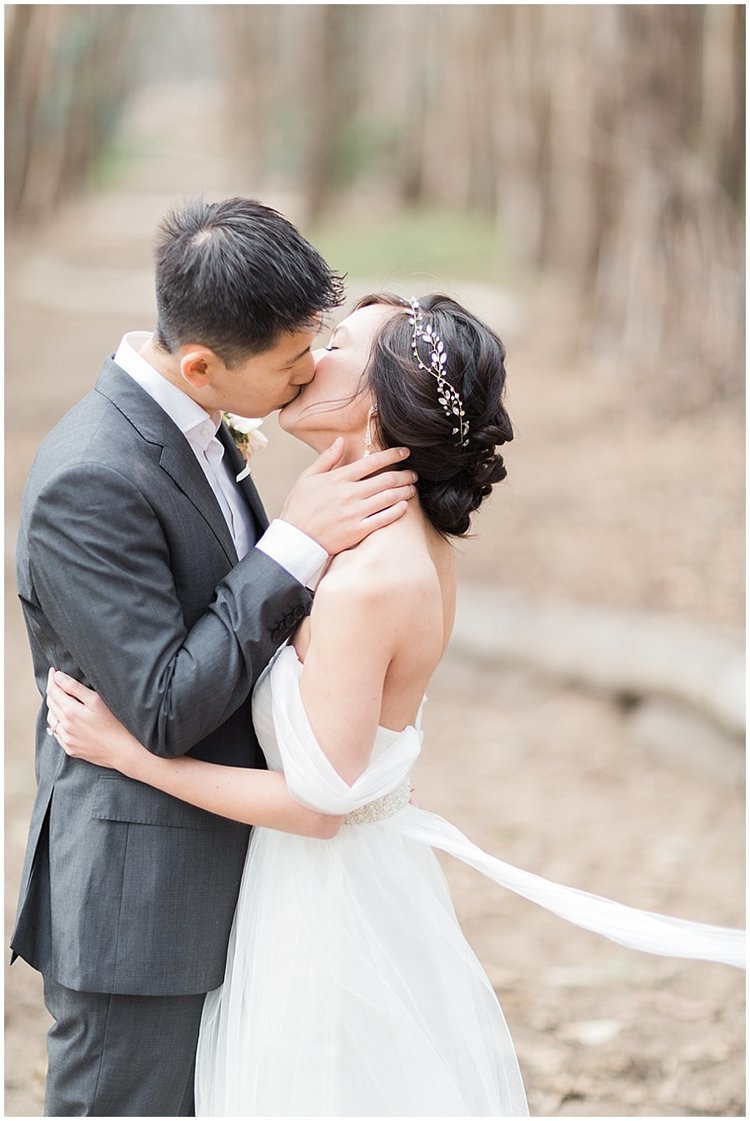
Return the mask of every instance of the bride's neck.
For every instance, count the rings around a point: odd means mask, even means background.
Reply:
[[[363,457],[365,450],[364,441],[361,435],[357,434],[343,435],[344,443],[344,452],[339,465],[347,465],[359,460]]]
[[[355,434],[338,432],[330,432],[321,434],[316,434],[314,439],[308,439],[301,433],[292,433],[305,442],[319,454],[331,446],[337,437],[341,437],[344,442],[344,453],[336,466],[343,466],[348,465],[363,458],[365,450],[364,437],[360,434]],[[381,450],[378,445],[371,448],[371,453]],[[391,466],[385,470],[392,470]]]

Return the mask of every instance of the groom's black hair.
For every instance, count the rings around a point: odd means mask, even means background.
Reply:
[[[171,354],[183,343],[199,343],[210,348],[229,367],[274,345],[282,333],[314,328],[321,314],[339,305],[344,299],[343,278],[334,273],[317,251],[284,216],[255,200],[237,197],[212,204],[196,198],[167,214],[160,224],[155,245],[157,319],[156,338],[159,346]]]

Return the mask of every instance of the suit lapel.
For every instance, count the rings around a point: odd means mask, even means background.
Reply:
[[[97,391],[109,398],[145,441],[161,447],[160,466],[187,497],[212,530],[231,564],[235,565],[238,559],[230,531],[217,500],[186,438],[167,414],[137,382],[120,369],[112,360],[107,359],[95,387]]]
[[[232,565],[237,564],[238,558],[229,527],[219,505],[215,495],[188,442],[180,431],[174,426],[180,440],[164,444],[159,464],[170,476],[183,493],[187,496],[214,532]]]

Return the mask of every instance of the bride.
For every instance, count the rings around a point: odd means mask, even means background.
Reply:
[[[398,443],[411,448],[410,464],[419,474],[418,496],[402,518],[333,559],[317,591],[311,615],[272,660],[255,687],[252,712],[268,771],[223,767],[190,758],[157,758],[136,742],[95,693],[65,675],[50,671],[48,698],[50,727],[67,754],[119,772],[217,814],[255,825],[230,939],[224,984],[206,997],[196,1061],[196,1103],[198,1115],[396,1115],[519,1116],[529,1112],[514,1049],[493,988],[461,932],[433,847],[454,854],[501,884],[575,923],[639,950],[742,965],[744,939],[741,932],[651,914],[545,880],[485,854],[447,822],[410,803],[409,772],[421,750],[421,709],[426,687],[447,646],[455,613],[455,572],[450,537],[467,533],[471,514],[506,473],[498,447],[513,437],[503,402],[505,348],[495,334],[450,298],[432,295],[418,302],[382,295],[364,298],[316,356],[316,378],[279,414],[281,427],[319,451],[343,435],[346,462]]]

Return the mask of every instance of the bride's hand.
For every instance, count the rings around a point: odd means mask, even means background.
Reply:
[[[48,724],[49,731],[69,756],[128,774],[132,771],[146,750],[115,717],[98,694],[68,675],[50,668],[47,686]]]

